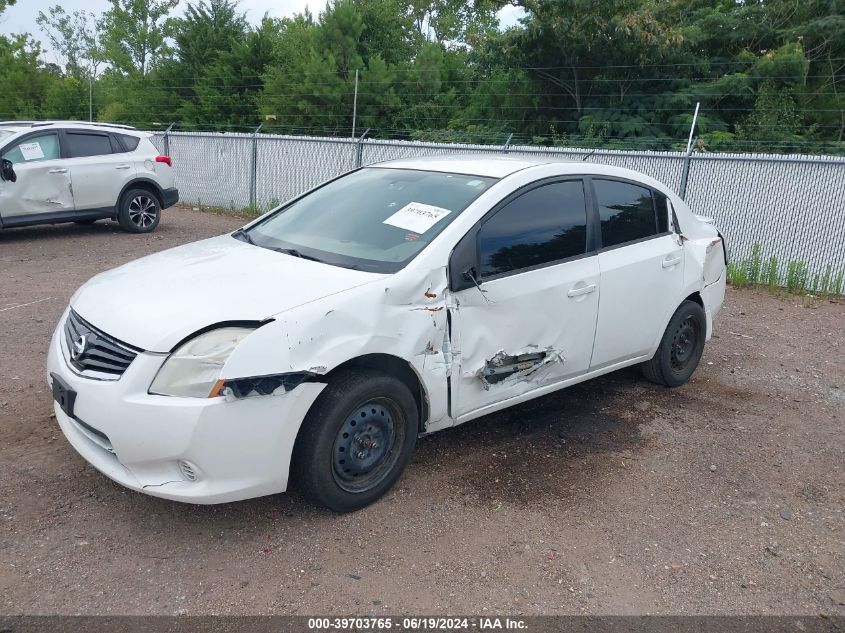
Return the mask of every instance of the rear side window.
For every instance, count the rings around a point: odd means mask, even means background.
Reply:
[[[593,182],[598,205],[601,225],[602,247],[608,247],[653,236],[658,233],[655,207],[650,189],[625,182],[596,179]]]
[[[57,159],[61,157],[58,135],[54,133],[50,133],[28,137],[14,145],[3,154],[2,158],[10,161],[15,164]]]
[[[117,135],[125,148],[128,152],[134,151],[138,146],[141,138],[122,134],[117,134]]]
[[[66,132],[67,151],[70,158],[77,158],[113,154],[111,140],[107,134],[82,133],[76,132]]]
[[[508,203],[482,226],[478,234],[481,278],[487,278],[584,254],[586,250],[587,224],[585,197],[582,180],[546,184],[531,190]]]

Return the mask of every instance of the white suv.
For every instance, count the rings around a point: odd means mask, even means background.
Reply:
[[[99,219],[116,219],[124,230],[135,233],[147,233],[155,229],[160,219],[161,210],[176,203],[178,198],[171,158],[161,155],[150,140],[151,135],[127,126],[76,122],[1,122],[0,128],[0,228],[64,222],[91,223]]]

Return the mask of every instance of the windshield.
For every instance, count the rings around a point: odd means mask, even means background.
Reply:
[[[335,265],[374,272],[390,273],[398,271],[422,250],[479,195],[496,181],[492,178],[448,173],[375,167],[358,170],[329,183],[293,202],[247,230],[234,236],[259,246]]]

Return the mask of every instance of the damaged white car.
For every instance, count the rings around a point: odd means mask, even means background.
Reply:
[[[233,233],[149,256],[94,277],[74,295],[51,342],[48,363],[57,420],[74,448],[105,475],[126,486],[158,497],[196,503],[218,503],[283,492],[292,483],[311,499],[337,511],[351,511],[377,500],[393,485],[409,461],[418,436],[441,430],[629,365],[641,364],[648,379],[671,387],[685,383],[696,368],[725,294],[725,246],[712,222],[694,215],[679,197],[654,179],[625,169],[591,164],[463,157],[396,161],[363,168],[329,181]]]

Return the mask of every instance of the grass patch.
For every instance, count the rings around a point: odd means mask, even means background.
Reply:
[[[764,288],[774,292],[783,292],[799,295],[810,294],[826,298],[838,298],[842,296],[845,277],[845,270],[835,272],[829,264],[823,272],[811,275],[807,264],[802,260],[791,260],[786,263],[785,271],[782,270],[777,258],[772,256],[765,260],[762,247],[759,242],[754,242],[749,258],[730,261],[727,268],[728,283],[737,287],[755,287]]]

